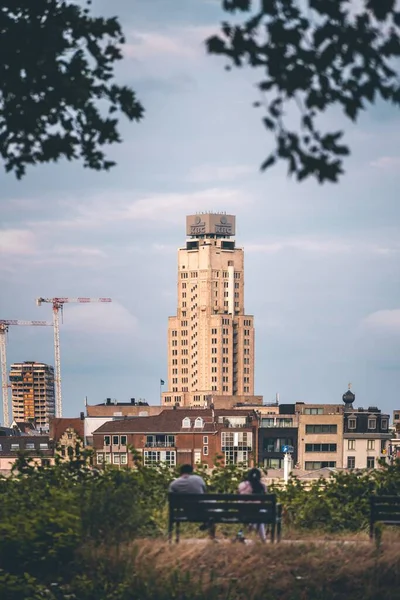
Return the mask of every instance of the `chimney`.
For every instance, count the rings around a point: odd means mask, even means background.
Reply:
[[[84,420],[85,417],[84,412],[80,412],[80,419],[83,420]]]
[[[135,398],[131,398],[130,401],[131,405],[135,405],[136,403]]]
[[[109,405],[111,405],[111,398],[107,398],[106,400],[106,404]]]

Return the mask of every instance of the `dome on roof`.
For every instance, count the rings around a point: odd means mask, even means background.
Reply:
[[[355,400],[355,394],[351,392],[350,388],[342,397],[343,402],[347,405],[353,404],[353,403]]]

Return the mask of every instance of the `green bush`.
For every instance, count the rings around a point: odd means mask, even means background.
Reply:
[[[96,570],[96,577],[92,580],[87,571],[87,557],[95,554],[97,549],[108,548],[109,554],[118,557],[120,548],[136,538],[165,536],[167,521],[167,494],[169,482],[177,475],[177,469],[165,466],[147,467],[142,465],[139,455],[133,450],[136,469],[109,467],[99,470],[90,465],[91,456],[88,452],[78,453],[76,457],[64,462],[57,460],[54,466],[45,467],[34,465],[23,454],[18,458],[10,478],[0,477],[0,598],[6,600],[35,600],[46,597],[50,600],[69,600],[100,597],[98,589],[106,590],[101,597],[113,600],[130,598],[127,575],[116,568],[116,561],[111,572],[103,561],[89,568]],[[284,528],[333,532],[360,531],[367,527],[369,516],[369,498],[372,493],[400,494],[400,462],[371,472],[336,472],[329,480],[321,479],[309,484],[292,477],[286,487],[270,486],[270,492],[276,492],[284,510]],[[205,479],[209,491],[235,493],[247,469],[242,466],[222,466],[218,459],[212,472],[199,464],[198,471]],[[191,535],[199,535],[197,526],[188,527]],[[142,590],[142,598],[151,597],[151,591]],[[222,534],[228,528],[219,528]]]

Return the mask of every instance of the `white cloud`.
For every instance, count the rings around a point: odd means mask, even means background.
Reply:
[[[36,245],[36,237],[33,232],[25,229],[6,229],[0,231],[0,255],[30,255],[35,251]]]
[[[140,31],[134,30],[127,33],[127,42],[123,47],[123,53],[128,58],[142,60],[163,57],[177,57],[181,59],[193,58],[201,55],[205,55],[204,41],[213,34],[218,32],[218,27],[196,26],[185,27],[169,29],[168,33],[162,33],[158,31]]]
[[[400,167],[400,156],[382,156],[375,160],[370,163],[371,166],[378,169],[386,170],[390,170],[397,171]]]
[[[302,237],[296,238],[289,238],[266,242],[243,244],[246,253],[258,253],[274,254],[288,250],[296,250],[304,252],[320,254],[336,254],[334,255],[360,253],[390,256],[400,251],[400,246],[387,247],[387,243],[384,247],[377,243],[367,243],[363,241],[354,241],[351,243],[346,243],[340,238],[337,239],[333,238],[329,239],[325,238],[311,237],[308,238]]]
[[[192,211],[207,210],[229,210],[233,207],[238,206],[249,200],[241,190],[224,188],[211,188],[200,191],[192,192],[150,194],[133,201],[131,194],[126,193],[116,194],[112,197],[103,193],[83,199],[78,206],[73,198],[70,202],[69,214],[75,211],[75,215],[62,220],[32,222],[31,226],[40,229],[46,229],[53,232],[57,229],[100,229],[104,227],[109,228],[111,222],[137,221],[159,223],[160,227],[164,227],[166,222],[181,223],[184,216]]]
[[[88,334],[92,335],[108,333],[117,334],[130,335],[136,332],[138,323],[136,317],[129,312],[124,306],[114,300],[110,303],[73,304],[67,305],[64,311],[64,323],[62,327],[70,331],[78,332],[82,335]]]
[[[368,329],[380,333],[385,333],[400,334],[400,307],[399,309],[385,310],[381,310],[373,313],[364,319],[363,326]]]
[[[187,180],[193,183],[204,183],[228,181],[242,177],[250,173],[255,173],[256,169],[254,166],[246,165],[217,166],[215,165],[201,165],[201,166],[193,168],[188,175]]]

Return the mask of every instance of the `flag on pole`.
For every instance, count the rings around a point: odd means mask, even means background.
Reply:
[[[160,385],[163,386],[165,385],[165,381],[162,379],[160,379]]]

